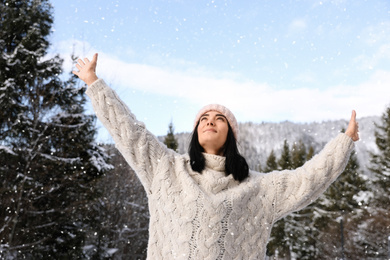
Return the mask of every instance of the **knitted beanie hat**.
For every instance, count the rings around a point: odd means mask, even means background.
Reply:
[[[238,125],[235,117],[231,111],[229,109],[222,105],[216,104],[211,104],[207,105],[202,108],[201,109],[196,116],[194,123],[194,128],[196,127],[199,121],[201,116],[210,111],[216,111],[224,115],[227,119],[231,127],[233,132],[236,139],[238,138]]]

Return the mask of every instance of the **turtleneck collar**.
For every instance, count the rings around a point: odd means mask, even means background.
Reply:
[[[226,157],[217,155],[202,153],[205,159],[205,166],[206,166],[204,170],[201,174],[197,173],[192,176],[197,182],[206,192],[210,192],[216,194],[222,191],[227,189],[232,186],[238,185],[238,182],[236,182],[231,174],[226,177],[225,169],[225,165]]]
[[[212,170],[220,172],[225,172],[225,165],[226,157],[212,154],[203,153],[205,160],[205,164],[206,168],[212,169]]]

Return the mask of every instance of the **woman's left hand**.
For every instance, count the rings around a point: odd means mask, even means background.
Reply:
[[[353,109],[352,113],[347,130],[345,132],[353,141],[357,141],[359,140],[358,127],[358,123],[356,121],[356,111],[354,110]]]

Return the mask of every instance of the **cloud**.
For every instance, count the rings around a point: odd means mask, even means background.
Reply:
[[[347,4],[347,0],[320,0],[318,1],[309,1],[312,5],[313,8],[316,8],[321,7],[325,5],[331,5],[340,8],[345,8],[343,7]]]
[[[294,19],[289,25],[289,34],[293,34],[300,33],[306,30],[307,26],[307,23],[305,19],[303,18],[296,18],[298,19]]]
[[[311,71],[304,71],[304,72],[297,74],[293,79],[294,81],[304,83],[313,83],[317,82],[315,75],[315,73]]]
[[[353,61],[356,65],[357,68],[361,70],[371,70],[376,69],[374,68],[383,61],[388,62],[390,59],[390,44],[386,43],[385,44],[378,46],[371,55],[363,54],[360,55],[353,59]]]
[[[301,122],[310,121],[320,121],[326,119],[333,119],[348,118],[349,112],[353,109],[358,110],[360,116],[379,115],[384,109],[390,97],[390,71],[376,71],[369,80],[356,85],[339,85],[330,87],[326,89],[301,88],[279,89],[268,84],[255,82],[248,80],[242,81],[226,78],[213,77],[209,75],[203,76],[199,73],[192,73],[180,72],[170,69],[138,64],[127,63],[108,56],[103,58],[105,64],[101,64],[104,77],[114,80],[114,84],[126,88],[141,90],[156,94],[184,99],[193,104],[199,104],[199,107],[209,103],[221,103],[227,106],[237,113],[240,121],[273,121],[288,120]],[[113,73],[112,68],[116,68]]]
[[[370,46],[375,46],[378,44],[383,44],[390,41],[390,21],[385,21],[387,22],[381,22],[377,24],[365,27],[362,30],[360,38],[361,38],[363,42]]]
[[[361,43],[363,44],[361,48],[365,50],[362,54],[354,58],[354,62],[359,70],[372,70],[376,68],[381,62],[388,62],[390,59],[390,22],[382,22],[374,26],[368,26],[362,29],[361,35],[357,38],[361,39]]]
[[[129,92],[129,90],[141,91],[186,101],[190,106],[200,107],[209,103],[221,103],[230,108],[241,122],[248,121],[258,122],[265,121],[279,121],[288,120],[298,122],[307,122],[334,119],[348,119],[351,110],[356,109],[360,117],[381,114],[390,101],[390,71],[373,71],[371,78],[356,85],[339,85],[331,86],[325,89],[309,88],[295,88],[281,89],[266,83],[252,81],[226,77],[222,73],[210,71],[206,72],[202,69],[197,69],[195,65],[192,69],[184,71],[170,67],[162,67],[151,65],[126,62],[117,57],[103,52],[99,53],[98,74],[114,87],[118,92]],[[86,56],[91,57],[95,51],[87,44],[83,45],[90,49]],[[315,75],[307,75],[306,80],[316,82]],[[69,48],[66,47],[63,56],[69,55]],[[304,74],[296,77],[305,78]]]

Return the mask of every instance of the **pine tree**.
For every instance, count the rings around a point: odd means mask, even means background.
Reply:
[[[314,155],[315,151],[313,146],[310,146],[306,156],[306,161],[310,160]]]
[[[378,149],[378,153],[371,153],[371,162],[370,169],[375,175],[375,179],[373,183],[375,186],[375,204],[379,207],[388,209],[390,204],[390,106],[386,108],[386,109],[381,118],[381,124],[375,124],[376,129],[375,132],[375,141]],[[389,216],[390,212],[386,215]]]
[[[357,159],[356,153],[352,153],[348,162],[343,172],[340,176],[327,190],[324,194],[327,197],[332,199],[332,203],[327,204],[329,205],[324,205],[324,210],[335,212],[343,214],[348,214],[359,208],[359,204],[361,204],[361,201],[358,201],[355,197],[359,192],[367,190],[365,182],[363,175],[360,171],[360,166]]]
[[[312,204],[297,212],[292,213],[286,217],[286,232],[289,236],[289,241],[291,250],[298,259],[318,259],[317,254],[317,244],[316,239],[319,234],[317,230],[313,227],[313,221],[314,217],[313,212],[316,204]]]
[[[53,21],[52,8],[47,0],[37,0],[19,1],[14,0],[0,3],[1,18],[0,45],[2,54],[0,58],[0,171],[2,206],[0,217],[5,222],[0,229],[0,247],[5,249],[2,253],[5,258],[78,258],[84,253],[82,248],[87,235],[85,231],[93,224],[93,217],[86,215],[85,210],[98,194],[93,188],[93,181],[111,166],[105,163],[108,158],[104,152],[94,141],[96,130],[94,126],[95,117],[84,115],[85,87],[77,87],[74,76],[64,83],[60,78],[62,61],[58,55],[50,59],[45,59],[49,45],[48,39]]]
[[[175,151],[177,151],[178,146],[178,142],[175,137],[174,134],[174,127],[172,121],[169,125],[169,129],[167,135],[164,140],[164,144],[169,148]]]
[[[114,169],[109,171],[104,177],[98,180],[96,187],[103,193],[101,197],[94,207],[97,208],[96,213],[102,221],[98,230],[94,230],[95,239],[100,241],[100,248],[104,249],[105,255],[100,253],[100,259],[104,256],[110,259],[146,259],[146,252],[148,240],[148,227],[149,219],[148,202],[146,194],[142,184],[119,151],[115,147],[113,143],[105,146],[109,151],[111,158],[110,162],[114,165]],[[87,254],[92,257],[97,254],[97,247],[89,246]]]
[[[365,202],[359,200],[361,193],[367,190],[363,174],[359,169],[359,165],[356,155],[353,152],[344,171],[340,176],[319,199],[301,211],[294,213],[287,217],[287,232],[293,234],[292,240],[293,240],[292,250],[297,258],[302,259],[318,259],[337,258],[343,256],[352,259],[358,258],[364,255],[364,251],[359,243],[360,239],[358,233],[360,232],[359,226],[363,224],[363,217],[365,214]],[[342,220],[344,227],[344,250],[341,249],[341,236],[340,223]],[[310,147],[308,154],[313,154],[315,150]],[[306,155],[309,160],[311,156]]]
[[[326,255],[333,258],[342,257],[343,253],[345,258],[352,259],[358,258],[364,255],[364,251],[359,246],[358,240],[354,239],[353,235],[360,231],[358,225],[362,224],[362,218],[366,213],[365,206],[365,202],[359,199],[361,193],[367,191],[366,183],[362,173],[355,153],[352,153],[346,167],[340,176],[327,190],[315,204],[316,206],[315,210],[318,217],[315,221],[315,226],[321,234],[321,238],[318,241],[319,255]],[[343,232],[344,241],[341,241],[341,222],[345,226]],[[343,242],[344,246],[342,251],[341,242]],[[350,223],[354,223],[354,225],[347,226]]]
[[[274,225],[271,232],[271,237],[267,246],[267,255],[271,256],[276,254],[280,257],[284,257],[291,258],[291,254],[290,249],[291,242],[289,238],[289,234],[286,231],[286,227],[287,223],[285,218],[284,218],[277,221]],[[283,148],[280,159],[278,161],[277,165],[279,170],[286,170],[291,169],[292,164],[291,159],[290,149],[287,140],[284,140]],[[271,166],[273,163],[273,150],[268,158]]]
[[[283,149],[281,154],[281,158],[278,160],[278,164],[281,170],[283,170],[292,169],[292,165],[290,149],[288,144],[287,140],[284,140]]]
[[[286,238],[288,236],[285,231],[285,219],[281,219],[276,222],[272,228],[271,233],[271,235],[267,245],[267,253],[265,253],[269,256],[281,257],[283,258],[290,255],[290,251],[288,242]]]
[[[315,233],[312,227],[312,217],[313,207],[314,206],[310,205],[297,212],[293,212],[285,218],[285,232],[287,235],[291,251],[300,259],[311,259],[315,256],[316,250],[316,245],[314,237]],[[306,151],[306,145],[300,140],[294,143],[291,150],[291,169],[296,169],[304,165],[309,155]],[[310,147],[308,152],[314,153],[314,149]],[[286,158],[290,158],[289,157],[285,155]]]
[[[276,157],[274,151],[275,150],[272,150],[266,161],[266,166],[264,170],[265,173],[267,173],[278,169],[278,166],[276,161]]]
[[[271,235],[267,245],[267,255],[270,256],[274,256],[280,249],[281,248],[285,248],[284,242],[285,238],[284,226],[285,226],[284,220],[279,220],[273,227],[271,231]],[[266,166],[264,172],[267,173],[271,172],[278,169],[278,165],[276,161],[276,157],[274,151],[275,150],[271,150],[266,162]]]
[[[388,250],[387,245],[390,232],[390,148],[390,105],[385,110],[381,117],[381,121],[379,124],[375,124],[375,141],[378,149],[376,153],[371,153],[371,157],[369,169],[374,175],[372,182],[373,197],[368,208],[369,214],[367,214],[366,221],[363,229],[364,239],[364,243],[362,240],[362,246],[366,247],[367,257],[386,258],[388,255]]]
[[[317,251],[316,246],[316,237],[319,233],[313,228],[313,206],[311,205],[298,212],[295,212],[284,218],[276,222],[272,230],[270,239],[267,248],[267,255],[272,256],[276,256],[288,259],[291,259],[293,253],[300,259],[313,259],[316,255]],[[267,160],[267,166],[271,166],[269,170],[275,169],[286,170],[295,169],[301,166],[314,155],[314,149],[311,145],[307,154],[305,144],[301,141],[294,143],[290,151],[290,149],[287,141],[285,139],[281,156],[277,164],[273,151],[271,153]]]
[[[291,168],[294,169],[295,169],[302,166],[306,161],[306,155],[307,157],[306,150],[306,146],[300,139],[298,143],[294,142],[294,143],[291,150]]]

